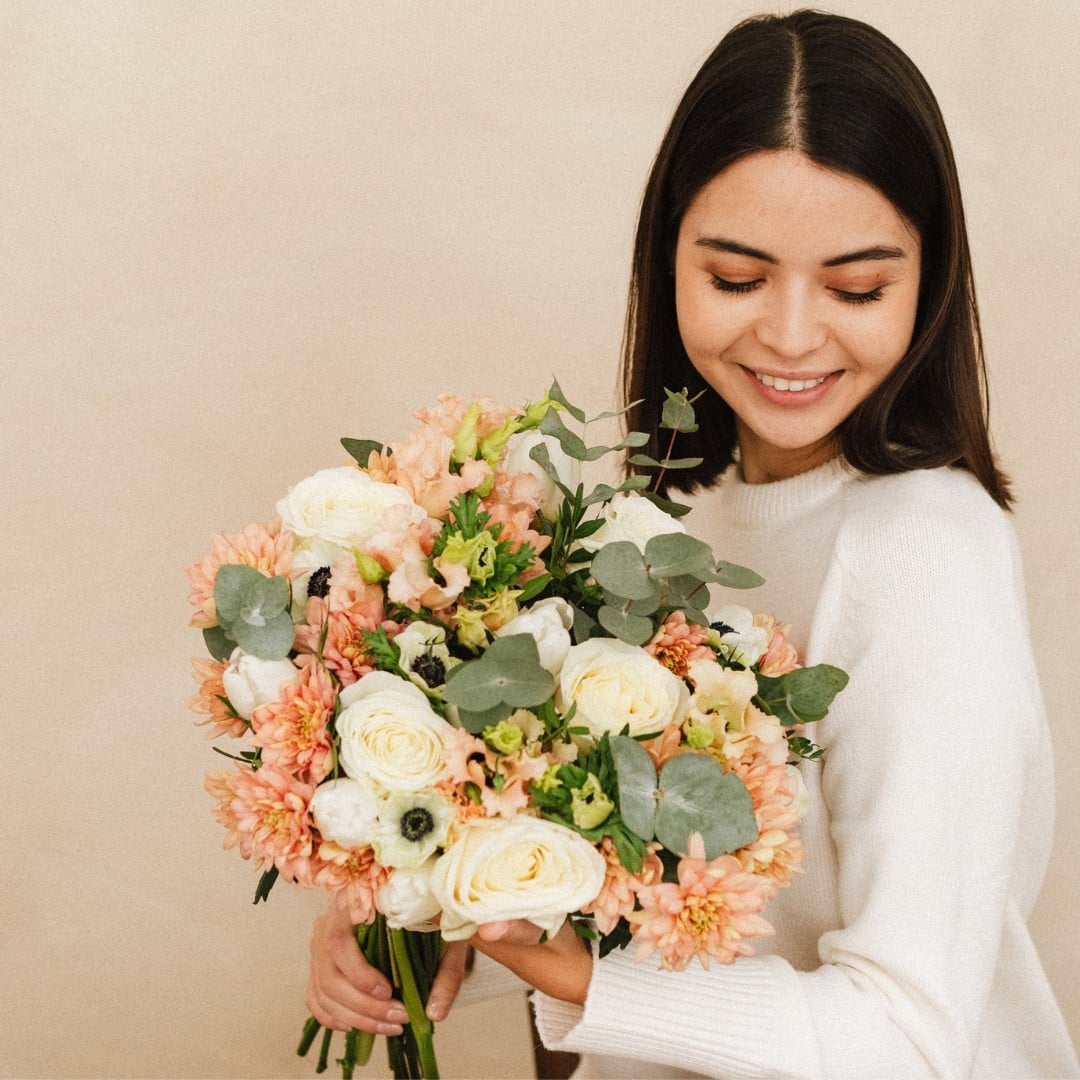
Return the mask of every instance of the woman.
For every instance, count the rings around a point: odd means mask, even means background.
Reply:
[[[473,944],[535,987],[540,1032],[553,1048],[585,1052],[585,1076],[1080,1076],[1073,1050],[1025,925],[1049,856],[1053,804],[1048,737],[1028,639],[1019,556],[1008,518],[1009,490],[989,447],[978,323],[962,207],[949,141],[931,91],[909,60],[876,30],[847,18],[801,12],[747,21],[726,36],[685,93],[662,145],[645,193],[637,239],[628,321],[625,382],[632,428],[656,433],[663,387],[702,389],[696,450],[705,459],[688,484],[712,490],[698,500],[696,528],[728,559],[754,566],[767,578],[754,607],[780,612],[807,636],[797,643],[809,664],[827,660],[848,670],[850,682],[814,735],[828,754],[802,766],[811,806],[802,828],[807,872],[768,909],[777,932],[758,957],[708,971],[663,972],[622,952],[597,961],[568,927],[542,946],[528,923],[489,924]],[[320,1020],[385,1029],[399,1016],[383,981],[359,962],[347,925],[331,912],[316,928],[309,1003]],[[441,1019],[460,979],[460,954],[453,953],[433,997],[431,1012]]]

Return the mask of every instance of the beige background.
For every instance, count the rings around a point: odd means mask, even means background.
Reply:
[[[185,710],[199,635],[187,627],[185,564],[203,555],[209,533],[267,517],[288,484],[339,459],[338,435],[393,437],[404,431],[409,411],[445,389],[515,400],[543,391],[552,373],[595,411],[610,405],[635,207],[652,154],[680,91],[721,32],[756,6],[735,2],[427,3],[53,2],[1,0],[0,14],[0,443],[3,447],[1,595],[5,598],[0,908],[0,1074],[31,1077],[313,1076],[290,1050],[303,1013],[307,934],[316,898],[278,890],[267,906],[251,907],[255,873],[225,852],[200,779],[217,761]],[[1017,520],[1027,561],[1033,629],[1056,739],[1061,813],[1054,860],[1033,928],[1074,1033],[1080,1033],[1074,867],[1080,857],[1080,739],[1074,717],[1080,584],[1075,537],[1080,486],[1075,420],[1080,230],[1077,219],[1080,10],[1072,1],[849,0],[833,6],[876,23],[907,49],[937,89],[953,134],[965,186],[991,365],[996,437],[1022,497]],[[448,1075],[523,1076],[529,1068],[522,1003],[462,1009],[440,1032]],[[986,746],[987,769],[1010,746]]]

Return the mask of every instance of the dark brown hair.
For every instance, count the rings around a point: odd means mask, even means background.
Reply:
[[[665,389],[708,390],[696,404],[699,432],[680,437],[678,456],[703,456],[702,466],[666,476],[666,485],[688,490],[713,484],[733,459],[736,446],[735,418],[728,404],[705,384],[690,362],[678,332],[671,265],[680,221],[697,192],[723,169],[744,156],[760,150],[797,149],[822,166],[851,175],[876,187],[920,233],[922,250],[920,295],[912,342],[902,361],[837,430],[844,456],[856,469],[878,474],[949,465],[969,469],[1002,507],[1010,506],[1009,486],[991,450],[983,353],[961,194],[951,146],[934,94],[910,59],[880,32],[857,20],[805,10],[785,16],[762,16],[740,23],[722,39],[685,92],[662,142],[644,193],[637,233],[624,340],[623,387],[626,402],[641,400],[628,414],[628,427],[652,434],[651,454],[663,456],[658,425]]]

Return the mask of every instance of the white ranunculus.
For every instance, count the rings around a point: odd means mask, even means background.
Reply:
[[[663,511],[648,499],[634,492],[619,492],[605,505],[601,515],[604,524],[592,535],[581,540],[580,544],[587,551],[595,552],[607,544],[619,541],[633,542],[643,553],[647,542],[655,536],[673,533],[686,533],[685,526],[675,518]]]
[[[393,640],[400,650],[399,667],[418,687],[439,691],[443,689],[449,670],[462,662],[452,657],[446,643],[446,629],[442,626],[417,620],[410,623]]]
[[[424,692],[412,683],[388,672],[376,671],[364,676],[340,693],[341,711],[335,724],[340,740],[339,760],[346,774],[352,777],[365,777],[388,791],[415,791],[435,784],[443,772],[444,762],[441,734],[450,726],[433,711]]]
[[[382,800],[368,782],[348,777],[338,777],[322,784],[316,788],[310,804],[311,817],[322,836],[347,849],[370,845],[375,837]]]
[[[768,647],[769,634],[765,629],[754,625],[753,613],[742,605],[727,604],[709,612],[710,626],[721,624],[724,629],[712,631],[715,643],[726,658],[749,667],[758,661]]]
[[[541,666],[552,674],[557,676],[571,646],[570,628],[573,622],[573,610],[568,602],[559,597],[551,597],[536,602],[495,632],[496,637],[529,634],[536,642]]]
[[[457,840],[435,863],[430,886],[442,909],[441,930],[447,941],[470,937],[481,923],[523,918],[554,935],[566,917],[597,896],[605,878],[605,860],[588,840],[566,827],[538,818],[520,816],[512,818],[475,818],[460,826]]]
[[[411,506],[410,521],[419,522],[426,518],[426,512],[415,504],[409,493],[399,486],[372,480],[365,472],[351,465],[319,471],[296,484],[276,506],[284,527],[299,538],[317,538],[348,549],[357,547],[376,532],[386,511],[393,506]]]
[[[299,678],[299,670],[288,660],[266,660],[245,653],[237,647],[231,655],[229,663],[222,675],[222,682],[226,695],[237,714],[247,721],[251,720],[255,709],[264,704],[278,700],[282,688]]]
[[[564,498],[563,494],[546,471],[529,456],[532,449],[541,442],[547,446],[549,458],[562,483],[572,491],[580,481],[580,463],[566,455],[557,439],[535,429],[511,435],[499,469],[511,474],[528,473],[536,477],[540,485],[541,495],[540,511],[548,518],[553,520]]]
[[[377,860],[384,867],[418,867],[446,843],[450,829],[456,818],[456,807],[448,798],[432,790],[395,792],[388,796],[380,808],[379,824],[373,846]]]
[[[385,884],[380,887],[376,896],[376,906],[379,912],[384,915],[390,928],[418,931],[434,931],[439,928],[435,921],[441,909],[431,890],[430,879],[435,860],[430,858],[416,868],[400,867],[393,870]]]
[[[603,733],[618,734],[628,724],[630,736],[660,732],[667,724],[682,721],[690,696],[684,682],[643,649],[615,639],[593,638],[571,648],[560,672],[556,701],[564,712],[572,703],[578,706],[573,722],[586,725],[594,737],[599,738]]]

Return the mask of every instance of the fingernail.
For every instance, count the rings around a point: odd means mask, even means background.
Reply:
[[[404,1008],[396,1007],[389,1010],[386,1015],[387,1020],[396,1024],[402,1024],[408,1021],[408,1014]]]
[[[379,984],[371,990],[371,996],[381,1000],[385,1000],[391,997],[391,988],[385,984]]]
[[[447,1012],[447,1001],[443,998],[432,998],[427,1005],[426,1014],[431,1021],[439,1021],[444,1020]]]
[[[403,1029],[399,1024],[383,1023],[377,1024],[377,1034],[393,1036],[400,1035],[403,1033]]]

